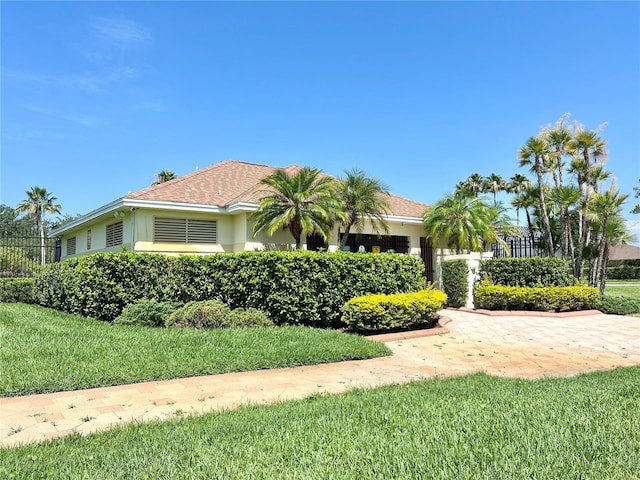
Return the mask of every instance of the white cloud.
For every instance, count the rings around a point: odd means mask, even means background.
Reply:
[[[153,38],[151,32],[146,28],[133,21],[125,19],[103,18],[98,18],[92,25],[94,34],[100,39],[112,45],[125,50],[136,50],[143,49],[149,46],[153,43]]]

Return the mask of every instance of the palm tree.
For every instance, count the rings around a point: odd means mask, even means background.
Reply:
[[[152,184],[152,185],[156,185],[167,182],[176,178],[176,177],[175,173],[169,170],[161,170],[161,171],[157,173]]]
[[[584,199],[580,213],[580,217],[576,258],[574,266],[574,275],[581,280],[584,275],[584,252],[591,236],[590,223],[587,218],[594,185],[592,170],[596,162],[606,156],[606,141],[602,140],[597,132],[579,127],[574,136],[567,146],[567,150],[574,158],[571,164],[570,172],[575,173],[577,178],[578,187],[583,193]]]
[[[470,197],[462,195],[449,195],[439,201],[424,213],[423,222],[427,236],[432,238],[436,242],[446,239],[448,247],[460,253],[464,250],[477,251],[483,251],[486,245],[500,240],[495,226],[503,221],[496,215],[495,208],[489,207],[480,197]]]
[[[40,234],[41,260],[41,264],[45,265],[46,259],[45,233],[44,220],[45,214],[61,213],[61,205],[54,203],[57,199],[45,188],[35,186],[26,192],[27,198],[19,203],[15,210],[18,214],[25,212],[35,219],[36,226]]]
[[[536,137],[530,137],[519,152],[520,167],[530,165],[532,171],[536,174],[539,187],[539,203],[544,235],[545,248],[546,254],[553,257],[554,248],[548,211],[545,198],[544,175],[546,171],[545,162],[550,152],[548,144],[541,136]]]
[[[254,220],[253,231],[254,235],[264,230],[270,235],[282,228],[287,228],[295,240],[297,250],[301,248],[301,236],[303,232],[320,234],[325,241],[329,238],[334,219],[338,216],[338,220],[342,220],[341,206],[334,179],[330,177],[321,175],[321,170],[305,167],[290,176],[285,170],[279,169],[261,181],[268,189],[263,190],[264,195],[257,210],[252,215]]]
[[[497,206],[496,196],[498,192],[507,190],[507,183],[499,174],[493,173],[485,179],[485,186],[486,192],[490,192],[493,194],[494,206]]]
[[[569,185],[555,188],[550,191],[550,201],[554,203],[558,208],[561,222],[561,244],[562,258],[570,259],[573,264],[575,253],[573,243],[573,239],[571,227],[571,208],[578,205],[582,198],[581,190],[574,186]]]
[[[591,267],[590,272],[589,284],[600,288],[601,293],[604,293],[609,246],[614,240],[609,235],[609,225],[617,217],[621,217],[622,210],[622,206],[628,197],[628,194],[621,194],[614,183],[606,192],[595,194],[590,205],[589,219],[597,230],[597,239],[594,246],[598,248],[598,253]]]
[[[339,222],[344,228],[344,232],[338,231],[340,246],[346,245],[352,227],[356,227],[358,232],[362,231],[367,218],[376,232],[383,230],[386,234],[390,231],[384,215],[390,211],[389,201],[384,197],[389,197],[388,187],[379,180],[369,177],[362,171],[358,169],[353,169],[345,172],[347,177],[338,181],[338,191],[343,203],[344,220]]]
[[[568,114],[560,118],[553,129],[546,132],[546,140],[552,152],[550,155],[548,164],[552,172],[556,188],[561,188],[563,185],[563,172],[565,164],[563,159],[568,153],[569,144],[572,140],[572,127],[566,125],[566,121],[569,115]]]

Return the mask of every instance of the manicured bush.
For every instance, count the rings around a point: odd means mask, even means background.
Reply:
[[[420,259],[409,255],[381,254],[320,253],[300,251],[292,252],[278,252],[274,251],[175,257],[156,254],[116,253],[102,253],[74,258],[44,266],[35,276],[36,303],[70,313],[110,321],[119,316],[125,306],[142,298],[186,304],[191,301],[219,300],[231,308],[257,308],[264,311],[277,324],[301,324],[313,326],[330,326],[339,324],[342,305],[352,297],[368,294],[407,292],[416,291],[424,287],[423,266]]]
[[[443,308],[446,298],[446,293],[433,289],[416,292],[387,295],[372,295],[357,297],[350,300],[344,305],[342,320],[352,331],[373,331],[429,325],[433,324],[437,319],[437,311]]]
[[[624,280],[631,279],[640,279],[640,266],[626,265],[607,267],[607,278],[612,279],[620,279]]]
[[[115,324],[126,325],[131,325],[151,327],[164,327],[168,318],[177,310],[178,305],[170,302],[158,302],[154,300],[143,300],[136,303],[127,305],[122,312],[114,321]]]
[[[174,311],[168,318],[166,322],[166,327],[199,328],[230,328],[241,327],[272,326],[273,324],[264,313],[254,309],[246,309],[238,308],[231,311],[224,303],[214,300],[190,302],[184,306]]]
[[[559,287],[574,286],[577,282],[567,261],[559,258],[548,258],[532,257],[530,258],[505,258],[484,260],[480,262],[479,275],[480,282],[489,280],[492,284],[505,286],[536,287],[555,286]]]
[[[443,289],[447,296],[447,305],[453,307],[460,307],[466,304],[468,292],[468,283],[467,279],[468,273],[468,267],[465,260],[451,260],[442,262],[442,275]]]
[[[633,298],[621,296],[623,297],[604,294],[601,299],[601,306],[600,308],[603,313],[619,315],[633,315],[640,314],[640,300]]]
[[[33,287],[34,283],[34,278],[2,278],[0,281],[0,302],[13,303],[34,303]]]
[[[582,286],[562,287],[516,287],[488,284],[484,283],[476,286],[474,293],[475,307],[480,309],[499,310],[561,311],[580,310],[598,308],[600,304],[600,294],[598,288]]]
[[[265,312],[254,308],[249,308],[245,309],[240,307],[231,311],[225,320],[229,327],[245,327],[268,326],[272,326],[274,325]]]

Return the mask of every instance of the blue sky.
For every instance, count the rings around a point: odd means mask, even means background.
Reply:
[[[1,162],[0,203],[16,206],[30,186],[43,186],[56,195],[66,214],[84,213],[150,184],[156,172],[166,168],[180,175],[228,158],[283,167],[294,163],[318,168],[336,176],[355,166],[385,181],[395,194],[432,204],[473,172],[506,176],[527,171],[518,167],[517,151],[529,137],[567,112],[590,129],[607,122],[602,135],[609,143],[609,167],[622,191],[630,193],[640,177],[640,2],[587,2],[547,3],[497,2],[6,2],[1,2]]]

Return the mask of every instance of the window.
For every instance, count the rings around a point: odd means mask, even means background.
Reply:
[[[122,245],[123,241],[123,222],[121,221],[113,224],[107,225],[106,230],[106,247],[111,247],[115,246]]]
[[[67,255],[75,255],[76,253],[76,237],[72,237],[67,239],[67,245],[66,243],[67,249]]]
[[[161,242],[192,243],[217,243],[217,221],[203,220],[155,217],[154,222],[154,242]]]
[[[86,249],[89,250],[91,249],[91,229],[87,230],[86,239]]]

